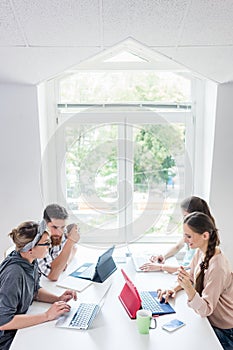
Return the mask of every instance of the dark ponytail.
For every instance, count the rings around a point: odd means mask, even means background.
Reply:
[[[211,214],[210,209],[206,201],[200,197],[192,196],[185,199],[181,202],[181,209],[189,213],[196,212],[200,212],[205,214],[209,216],[215,225],[215,221],[212,215]]]
[[[201,297],[204,286],[204,280],[205,270],[207,270],[209,266],[209,260],[213,257],[215,253],[215,249],[220,243],[218,232],[217,228],[215,226],[215,222],[206,214],[199,212],[194,212],[184,217],[184,224],[188,225],[192,231],[201,235],[205,232],[209,232],[209,237],[207,249],[204,260],[200,265],[200,271],[196,279],[195,284],[195,288]]]

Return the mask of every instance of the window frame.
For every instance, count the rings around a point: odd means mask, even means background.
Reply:
[[[155,122],[155,115],[158,114],[164,118],[164,120],[175,122],[184,122],[186,127],[185,148],[186,152],[185,159],[185,165],[189,170],[193,168],[194,140],[194,119],[192,109],[184,110],[180,109],[173,111],[171,109],[167,110],[159,110],[155,109],[151,110],[132,110],[132,106],[130,109],[126,103],[125,110],[122,106],[109,109],[104,106],[96,109],[95,107],[76,113],[71,113],[57,112],[57,126],[58,126],[56,134],[56,168],[62,170],[57,172],[57,184],[61,183],[63,186],[62,191],[57,187],[57,198],[58,202],[66,206],[66,199],[62,193],[65,193],[65,172],[64,165],[61,167],[63,157],[65,153],[65,126],[71,123],[70,118],[71,117],[73,123],[91,123],[98,124],[123,122],[132,120],[135,125],[135,122],[142,124],[142,119],[144,124],[148,124],[152,121]],[[145,236],[139,240],[147,243],[153,240],[153,242],[174,242],[179,238],[175,235],[162,237],[151,234]],[[84,238],[84,243],[92,243],[101,242],[101,236],[97,234],[97,230],[94,230],[92,236]],[[119,241],[123,242],[135,240],[136,238],[132,232],[129,233],[121,229],[121,234],[123,238]],[[188,197],[192,191],[193,187],[192,178],[188,175],[186,180],[190,180],[190,183],[185,183],[185,192]],[[131,219],[130,206],[129,206],[124,214],[122,212],[120,220],[125,220],[125,223]],[[75,219],[70,211],[70,220]],[[127,194],[124,194],[124,198],[127,202]],[[114,237],[110,238],[110,242],[114,242]],[[127,169],[127,173],[131,173],[131,169]],[[145,119],[145,112],[147,116]]]

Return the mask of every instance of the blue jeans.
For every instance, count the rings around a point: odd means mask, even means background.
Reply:
[[[229,329],[220,329],[216,327],[213,327],[214,330],[224,350],[232,350],[233,348],[233,328]]]

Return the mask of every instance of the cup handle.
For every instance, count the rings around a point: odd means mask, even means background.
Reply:
[[[156,319],[152,317],[151,319],[151,323],[149,328],[151,329],[155,329],[157,327],[157,323]],[[152,324],[154,320],[154,325],[152,328]]]

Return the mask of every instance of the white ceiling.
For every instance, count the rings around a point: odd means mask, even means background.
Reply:
[[[159,53],[210,79],[220,83],[233,81],[233,0],[0,0],[0,82],[35,84],[50,78],[79,63],[121,42],[130,37]]]

